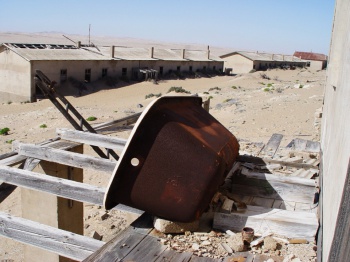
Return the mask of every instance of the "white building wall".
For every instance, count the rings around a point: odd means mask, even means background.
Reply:
[[[21,57],[4,47],[0,51],[0,102],[22,102],[31,100],[30,81],[30,62]]]
[[[327,79],[325,89],[325,95],[321,139],[321,146],[323,153],[322,161],[323,171],[323,185],[322,189],[323,207],[323,236],[322,261],[328,261],[330,251],[332,243],[335,239],[333,238],[336,227],[338,212],[343,212],[339,208],[342,197],[349,160],[350,154],[350,83],[349,79],[350,73],[350,40],[349,36],[350,30],[350,1],[346,0],[337,0],[336,5],[328,67],[327,68]],[[346,239],[350,240],[350,235],[345,235]]]
[[[249,73],[253,68],[253,61],[239,54],[234,54],[234,55],[223,58],[224,62],[224,67],[227,68],[232,68],[232,73],[236,74]]]

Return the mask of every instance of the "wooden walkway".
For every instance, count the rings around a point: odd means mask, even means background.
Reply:
[[[247,206],[246,211],[238,213],[233,210],[223,215],[229,217],[230,223],[226,218],[216,219],[216,227],[223,230],[229,227],[233,230],[232,221],[243,221],[242,216],[246,218],[256,215],[251,212],[260,208],[260,213],[266,214],[275,210],[289,212],[287,216],[293,215],[299,223],[296,227],[303,226],[308,235],[304,237],[312,240],[318,225],[316,214],[317,208],[317,179],[318,173],[317,158],[299,159],[297,153],[306,154],[313,153],[317,154],[319,145],[311,141],[296,139],[291,142],[288,147],[283,149],[296,155],[283,158],[277,157],[282,135],[274,134],[266,145],[261,145],[256,154],[250,155],[241,155],[229,177],[232,184],[228,191],[234,199],[244,202]],[[117,209],[143,215],[113,239],[107,243],[21,218],[15,217],[5,213],[0,213],[0,235],[47,250],[78,261],[256,261],[266,261],[267,256],[244,253],[238,253],[223,259],[217,260],[210,258],[198,257],[189,252],[178,253],[169,249],[160,242],[153,229],[150,216],[139,210],[118,204]],[[65,198],[96,205],[102,205],[105,188],[85,184],[33,172],[34,167],[41,161],[48,161],[85,169],[103,170],[108,175],[112,174],[116,161],[66,151],[80,143],[119,150],[125,145],[126,141],[122,139],[60,128],[57,132],[58,137],[37,145],[19,143],[15,145],[13,152],[0,156],[0,178],[3,182],[0,186],[0,201],[4,200],[18,186],[48,193]],[[246,223],[237,225],[240,231],[243,226],[249,226],[250,220],[246,219]],[[264,223],[270,220],[272,216],[263,216]],[[274,261],[281,261],[284,259],[276,257]]]

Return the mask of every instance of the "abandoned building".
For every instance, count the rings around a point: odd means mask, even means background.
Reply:
[[[269,68],[286,67],[304,67],[308,62],[295,56],[289,55],[274,54],[266,53],[255,52],[239,51],[229,53],[219,57],[224,60],[224,67],[226,73],[240,74],[244,73],[248,73],[252,70],[265,70]]]
[[[94,47],[81,45],[78,41],[78,45],[34,44],[26,44],[4,43],[0,45],[0,81],[2,84],[0,87],[0,94],[4,101],[28,101],[32,102],[36,100],[36,94],[38,91],[34,83],[35,70],[42,70],[54,81],[59,85],[70,79],[82,82],[92,82],[107,77],[141,80],[150,78],[154,79],[170,73],[186,73],[193,74],[198,71],[211,71],[222,72],[223,68],[223,61],[218,57],[213,56],[210,52],[209,47],[205,50],[169,49],[120,47],[114,46]]]
[[[308,62],[308,66],[313,69],[317,70],[321,70],[327,67],[327,56],[323,54],[310,52],[304,52],[296,51],[294,54],[295,57],[299,57],[300,59],[307,60]]]

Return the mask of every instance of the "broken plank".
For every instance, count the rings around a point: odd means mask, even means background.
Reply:
[[[108,159],[107,159],[90,156],[61,150],[48,147],[43,147],[30,144],[26,144],[18,143],[16,150],[19,154],[23,156],[36,158],[65,165],[80,168],[88,168],[109,173],[111,175],[117,163]]]
[[[90,238],[52,227],[29,220],[12,216],[11,215],[0,212],[0,224],[1,226],[0,235],[20,242],[41,248],[71,259],[81,261],[103,246],[104,242]]]
[[[56,131],[57,135],[63,139],[85,144],[92,145],[100,147],[113,149],[122,150],[125,146],[127,140],[125,139],[103,135],[93,133],[74,130],[63,128],[58,128],[60,129],[56,129]]]
[[[246,210],[229,214],[226,214],[215,212],[214,217],[213,227],[224,231],[229,230],[240,232],[245,227],[250,227],[254,229],[256,234],[262,234],[268,231],[289,238],[299,238],[306,239],[309,241],[314,241],[318,226],[318,221],[316,216],[314,213],[293,211],[266,208],[248,205]]]
[[[143,112],[140,112],[124,117],[123,118],[107,122],[95,125],[92,127],[96,130],[94,131],[100,132],[104,130],[105,129],[113,127],[118,127],[123,126],[130,125],[137,122],[137,120],[140,116],[142,113]]]
[[[261,153],[272,157],[274,156],[280,144],[283,137],[283,135],[281,134],[273,134],[264,148]]]

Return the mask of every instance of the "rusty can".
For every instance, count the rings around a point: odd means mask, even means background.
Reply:
[[[249,227],[245,227],[244,229],[243,227],[242,234],[242,238],[245,245],[249,245],[253,240],[254,236],[254,229]]]

